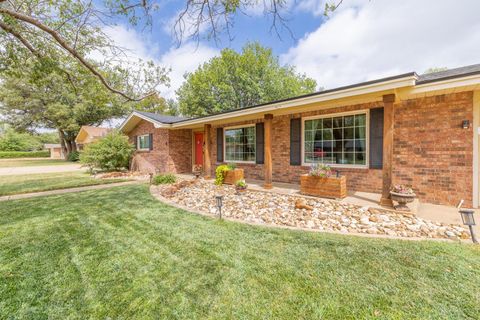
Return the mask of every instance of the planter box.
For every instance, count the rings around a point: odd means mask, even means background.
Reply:
[[[224,179],[224,184],[229,184],[234,185],[236,181],[245,179],[244,178],[244,170],[242,169],[233,169],[235,170],[230,170],[226,171]]]
[[[328,177],[330,178],[310,176],[305,174],[300,176],[300,190],[302,194],[330,198],[336,198],[341,199],[347,196],[346,180],[346,176],[336,177]]]

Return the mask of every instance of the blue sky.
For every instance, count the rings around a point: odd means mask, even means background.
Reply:
[[[160,88],[166,97],[175,97],[175,91],[182,82],[184,73],[193,71],[202,63],[217,55],[222,48],[229,47],[239,51],[247,41],[258,41],[266,46],[271,47],[282,63],[294,65],[298,71],[316,79],[319,86],[329,88],[412,71],[422,72],[431,67],[445,67],[452,68],[480,62],[480,20],[478,16],[480,0],[461,0],[454,4],[448,0],[404,0],[400,1],[382,0],[345,0],[338,10],[327,18],[323,16],[324,0],[287,0],[289,24],[296,36],[293,40],[286,31],[281,32],[282,40],[268,30],[271,22],[263,16],[261,8],[249,12],[249,16],[238,15],[233,29],[234,41],[225,39],[218,45],[213,41],[202,41],[198,44],[187,40],[178,48],[169,29],[169,23],[184,5],[183,1],[162,2],[162,6],[154,15],[152,29],[133,28],[123,21],[118,21],[118,25],[105,30],[118,44],[130,49],[133,56],[152,60],[171,69],[171,88]]]

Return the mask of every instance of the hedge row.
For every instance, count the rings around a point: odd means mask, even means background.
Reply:
[[[47,150],[43,151],[33,151],[29,152],[17,151],[0,151],[0,158],[37,158],[50,157],[50,152]]]

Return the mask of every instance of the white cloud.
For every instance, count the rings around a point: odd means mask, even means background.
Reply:
[[[297,66],[297,70],[315,78],[320,86],[331,88],[386,76],[412,71],[422,72],[431,67],[454,67],[480,63],[478,53],[480,49],[480,20],[477,15],[480,10],[480,0],[465,0],[459,5],[452,5],[452,1],[442,0],[426,0],[422,1],[408,0],[401,1],[363,0],[346,1],[316,30],[306,35],[281,58],[282,62]],[[308,0],[299,4],[297,10],[307,10],[315,15],[323,15],[324,1]]]
[[[219,54],[219,50],[203,45],[189,42],[185,43],[179,47],[170,47],[165,53],[160,53],[162,48],[157,45],[148,37],[122,25],[107,28],[103,31],[119,46],[127,49],[128,57],[122,59],[128,63],[128,61],[135,62],[139,58],[145,61],[150,60],[161,66],[172,69],[169,74],[170,82],[170,87],[162,86],[159,89],[162,96],[166,98],[175,98],[175,91],[182,83],[184,79],[183,76],[186,72],[192,72],[202,63]]]

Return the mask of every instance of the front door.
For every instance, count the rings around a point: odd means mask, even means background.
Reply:
[[[195,165],[199,165],[203,166],[203,133],[195,133]]]

